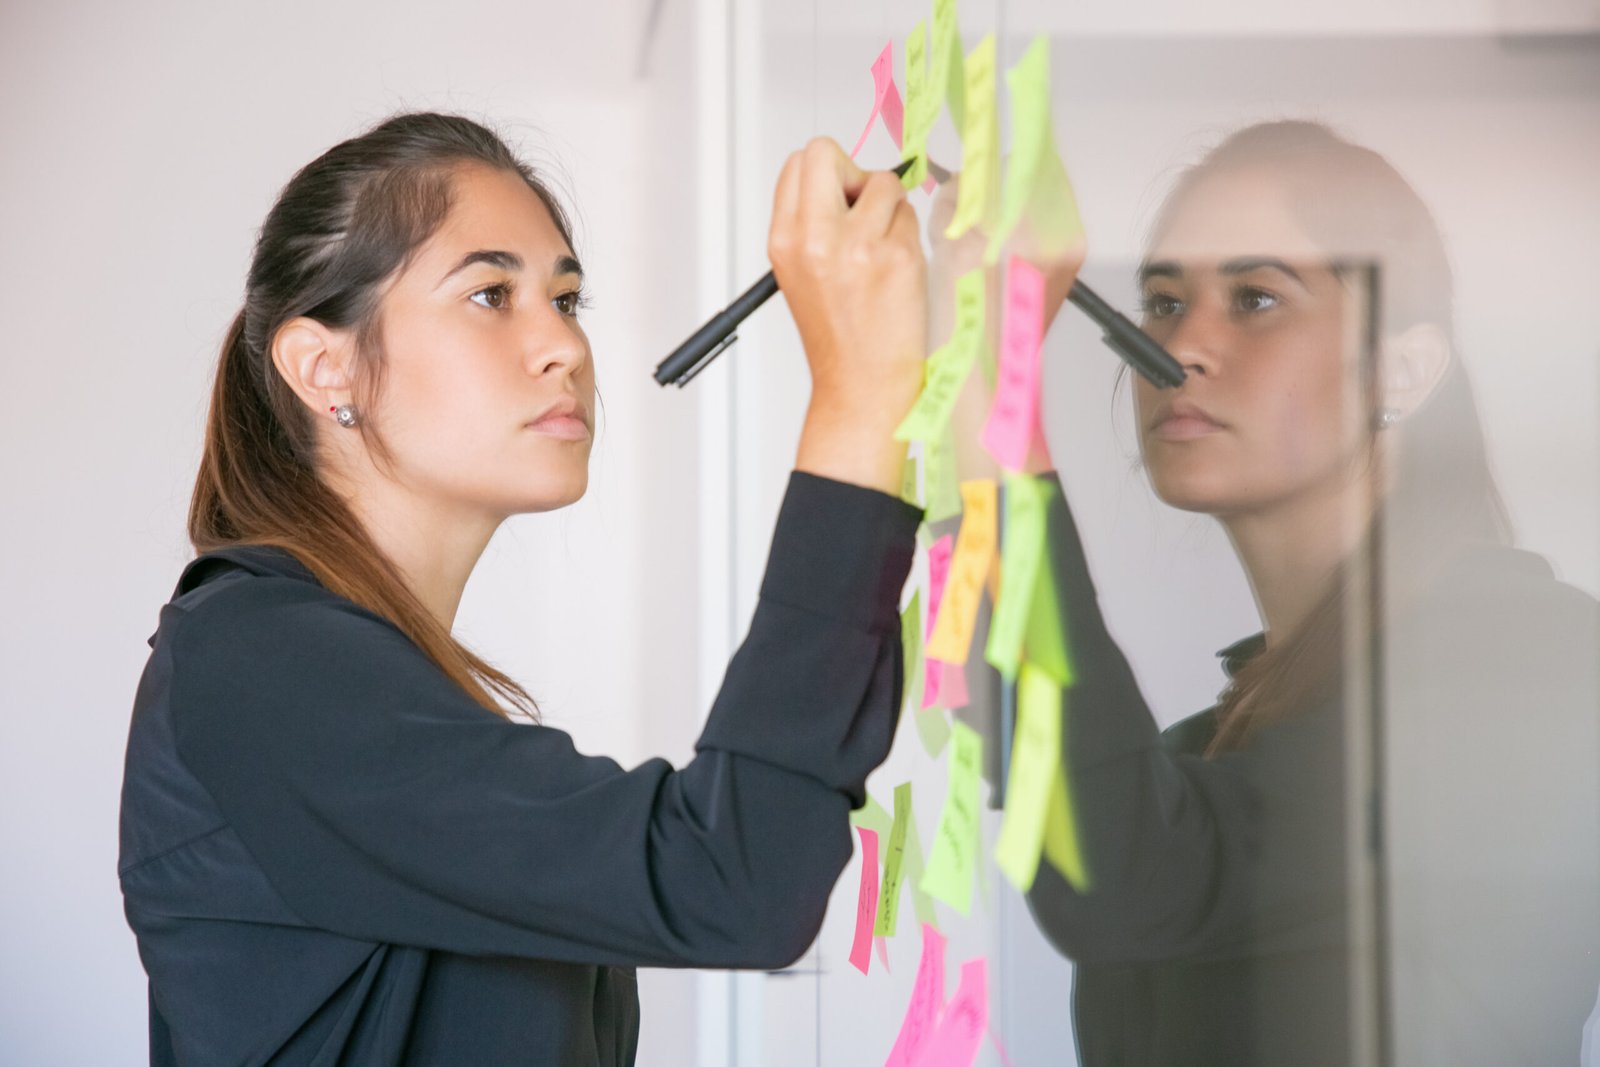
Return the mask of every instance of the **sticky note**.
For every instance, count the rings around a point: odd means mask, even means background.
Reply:
[[[903,862],[904,870],[902,880],[911,893],[915,915],[919,923],[937,926],[937,918],[932,899],[919,885],[925,869],[925,864],[914,814],[908,812],[907,827]]]
[[[890,937],[896,933],[899,898],[903,879],[907,832],[912,819],[912,785],[909,781],[896,786],[894,793],[894,815],[883,859],[883,873],[873,931],[875,937]]]
[[[875,935],[873,939],[876,953],[878,960],[886,973],[890,973],[890,968],[889,959],[887,953],[887,946],[888,938]]]
[[[933,352],[926,361],[924,385],[911,409],[894,432],[894,439],[904,441],[925,441],[935,437],[948,425],[957,400],[975,361],[977,346],[959,345],[952,341]]]
[[[929,922],[922,925],[922,950],[909,1004],[898,1034],[884,1067],[914,1067],[931,1047],[939,1015],[944,1003],[945,938]]]
[[[1048,674],[1062,687],[1072,686],[1074,678],[1066,636],[1066,625],[1050,558],[1047,551],[1041,560],[1024,637],[1025,658],[1036,667]],[[1055,487],[1045,480],[1040,482],[1046,493],[1046,511],[1056,491]]]
[[[1013,149],[1001,200],[1000,216],[986,251],[986,262],[997,263],[1001,247],[1023,218],[1028,217],[1039,254],[1052,256],[1064,250],[1083,233],[1074,191],[1055,145],[1050,109],[1049,38],[1037,35],[1017,65],[1006,73],[1012,107]]]
[[[918,467],[917,457],[909,453],[902,466],[899,498],[906,503],[916,506],[923,506],[923,497],[919,490]]]
[[[944,709],[936,706],[916,711],[914,723],[924,749],[931,757],[938,757],[944,750],[950,736],[950,725]]]
[[[902,678],[906,691],[904,695],[905,707],[914,712],[921,706],[924,667],[923,662],[923,626],[920,613],[920,590],[913,593],[910,601],[901,615],[901,635],[903,651]]]
[[[927,553],[929,573],[929,608],[924,636],[931,636],[947,582],[948,573],[953,547],[953,538],[948,534],[941,537],[930,546]],[[939,702],[943,676],[942,664],[935,660],[926,658],[924,688],[920,709],[941,706]]]
[[[970,700],[964,665],[945,663],[941,661],[932,661],[940,664],[942,671],[941,694],[942,706],[952,711],[966,707]]]
[[[920,1062],[923,1067],[969,1067],[975,1060],[988,1026],[987,968],[985,959],[980,957],[963,963],[958,987],[942,1014],[928,1054]]]
[[[949,107],[952,120],[959,132],[963,127],[965,104],[964,77],[956,0],[934,0],[931,61],[932,65],[931,82],[935,99],[942,97]]]
[[[857,831],[862,844],[862,866],[858,894],[858,902],[855,934],[849,958],[850,963],[864,974],[868,974],[871,958],[873,922],[876,914],[879,884],[878,877],[878,834],[872,830],[858,825]]]
[[[1058,769],[1052,784],[1044,831],[1044,855],[1078,893],[1087,893],[1091,887],[1090,873],[1080,847],[1069,785],[1067,777],[1066,744],[1063,740]]]
[[[848,820],[851,826],[872,829],[881,836],[889,834],[892,824],[891,816],[874,797],[868,792],[866,801],[862,808],[854,810],[850,813]]]
[[[962,134],[962,169],[956,209],[946,232],[948,238],[958,238],[974,226],[991,235],[999,222],[1000,156],[995,73],[995,40],[992,34],[984,37],[966,58],[963,67],[965,105],[964,116],[960,123]]]
[[[964,664],[967,658],[984,583],[994,555],[996,539],[996,485],[991,479],[962,482],[960,488],[964,506],[964,513],[938,619],[926,649],[926,655],[949,663]]]
[[[1018,678],[1016,724],[1005,798],[1005,811],[994,855],[1002,872],[1019,891],[1028,892],[1034,880],[1043,846],[1046,822],[1056,778],[1061,774],[1061,689],[1051,677],[1026,662],[1022,664]]]
[[[926,497],[925,520],[930,523],[939,522],[959,514],[961,506],[955,463],[953,432],[947,426],[944,431],[924,443],[924,477]]]
[[[871,66],[871,71],[874,82],[874,103],[865,126],[850,154],[852,159],[860,150],[880,115],[897,149],[902,145],[904,113],[902,101],[894,79],[893,43],[891,39]]]
[[[988,418],[981,434],[981,443],[1004,469],[1015,471],[1024,468],[1037,428],[1041,371],[1040,350],[1043,334],[1044,276],[1036,267],[1019,257],[1011,257],[1007,268],[997,386]]]
[[[982,737],[963,723],[957,722],[952,725],[947,792],[933,848],[920,884],[928,893],[966,915],[970,913],[971,895],[979,842],[979,791],[982,751]]]
[[[989,632],[985,657],[1008,681],[1016,677],[1045,550],[1045,522],[1049,488],[1043,479],[1023,474],[1007,474],[1004,478],[1004,535],[1001,550],[1001,581]]]

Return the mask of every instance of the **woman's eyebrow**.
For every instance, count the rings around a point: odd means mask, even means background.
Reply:
[[[1176,279],[1181,279],[1183,275],[1182,267],[1175,261],[1165,260],[1143,263],[1139,269],[1138,278],[1141,284],[1154,277],[1164,277]]]
[[[1276,270],[1286,275],[1305,288],[1309,288],[1300,274],[1282,260],[1272,257],[1243,257],[1224,262],[1219,269],[1224,275],[1237,275],[1264,268]]]
[[[581,281],[584,276],[584,271],[578,260],[570,254],[564,254],[556,258],[553,271],[553,275],[557,277],[568,274],[576,274]]]
[[[522,258],[511,252],[500,250],[476,250],[466,254],[449,272],[440,279],[439,285],[443,285],[448,279],[468,267],[478,263],[484,263],[510,271],[521,271],[524,265]]]

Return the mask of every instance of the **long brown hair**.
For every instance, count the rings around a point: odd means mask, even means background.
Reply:
[[[303,315],[333,328],[354,330],[353,395],[359,411],[372,413],[383,370],[379,308],[382,287],[443,222],[452,204],[452,173],[463,164],[480,164],[519,175],[543,202],[568,246],[572,245],[570,221],[552,193],[494,132],[465,117],[422,112],[395,115],[367,132],[335,146],[293,175],[266,218],[255,245],[243,303],[222,347],[209,410],[204,449],[189,512],[188,534],[198,554],[233,545],[274,545],[296,556],[330,590],[391,621],[455,682],[487,709],[506,715],[496,694],[530,715],[538,710],[520,684],[467,649],[427,610],[340,496],[331,489],[320,471],[311,412],[278,373],[269,350],[280,326]],[[371,452],[383,459],[390,455],[369,414],[357,424]]]
[[[1377,502],[1369,529],[1354,554],[1337,569],[1322,600],[1293,632],[1276,639],[1239,666],[1215,710],[1217,730],[1205,752],[1208,757],[1245,747],[1258,730],[1329,694],[1339,684],[1347,616],[1357,581],[1366,581],[1356,560],[1373,553],[1386,562],[1381,595],[1368,584],[1365,609],[1376,613],[1415,593],[1455,550],[1470,543],[1508,544],[1511,539],[1510,521],[1492,476],[1470,382],[1459,357],[1453,353],[1443,378],[1425,403],[1385,434],[1401,439],[1388,492]],[[1329,251],[1330,263],[1354,290],[1370,275],[1345,264],[1358,261],[1377,265],[1376,285],[1367,293],[1375,305],[1367,353],[1368,411],[1377,412],[1379,340],[1421,323],[1436,325],[1454,349],[1452,274],[1442,236],[1429,210],[1411,185],[1378,153],[1346,141],[1318,122],[1278,121],[1254,125],[1232,134],[1181,176],[1159,212],[1151,235],[1159,235],[1200,180],[1225,171],[1266,171],[1281,183],[1299,223]],[[1369,419],[1364,449],[1375,464],[1377,427]]]

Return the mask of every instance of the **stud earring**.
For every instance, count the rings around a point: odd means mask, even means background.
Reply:
[[[355,411],[352,405],[347,404],[329,407],[336,420],[342,427],[351,428],[355,426],[357,422]]]
[[[1393,407],[1381,407],[1378,412],[1375,421],[1376,429],[1380,431],[1391,429],[1399,421],[1400,413],[1398,409]]]

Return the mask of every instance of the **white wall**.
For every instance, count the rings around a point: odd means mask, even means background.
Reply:
[[[491,120],[527,149],[576,203],[579,248],[596,300],[588,319],[605,405],[589,497],[563,514],[515,519],[490,546],[461,606],[460,631],[540,698],[548,722],[572,731],[583,750],[611,753],[629,765],[655,752],[686,759],[698,722],[695,627],[696,513],[675,504],[693,496],[697,393],[659,390],[647,372],[697,323],[695,157],[678,146],[693,133],[692,16],[682,3],[667,9],[640,78],[647,0],[605,0],[581,4],[368,3],[5,5],[0,19],[0,314],[0,585],[6,609],[0,623],[0,902],[0,1063],[33,1065],[145,1063],[145,988],[116,883],[117,811],[128,711],[158,613],[189,553],[183,525],[218,344],[239,303],[255,229],[293,170],[397,108],[440,107]],[[685,1062],[693,1041],[692,976],[658,973],[644,976],[646,1063]]]

